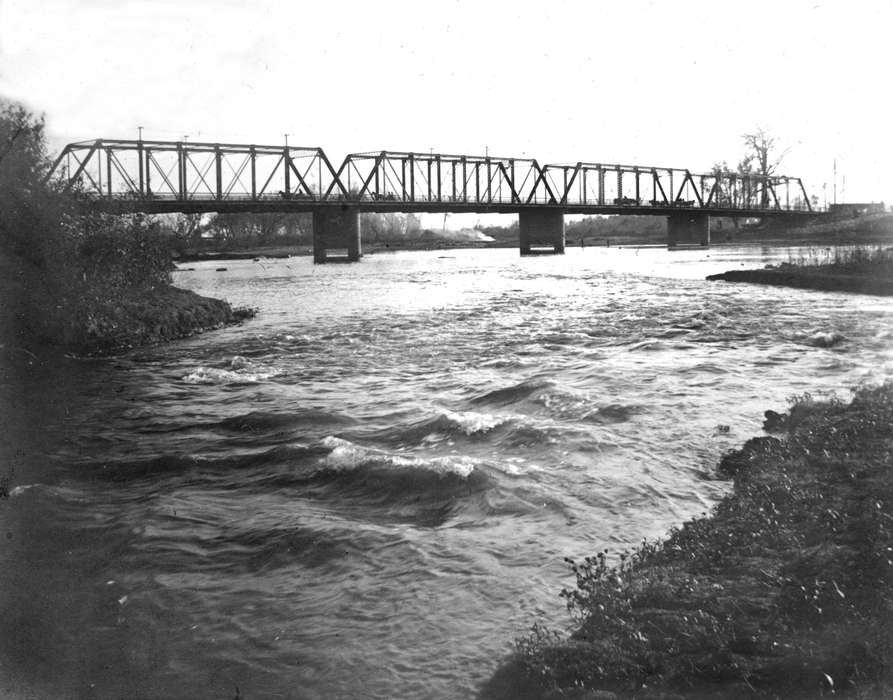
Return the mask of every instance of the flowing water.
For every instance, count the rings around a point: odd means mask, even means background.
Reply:
[[[17,392],[5,428],[18,430],[12,496],[0,502],[0,523],[4,532],[0,649],[7,689],[36,688],[46,697],[124,698],[469,698],[534,621],[568,622],[558,591],[572,582],[563,558],[627,549],[707,511],[729,486],[712,475],[718,456],[760,432],[764,409],[782,410],[793,393],[835,391],[893,376],[893,300],[871,297],[703,281],[705,275],[789,255],[756,248],[682,251],[589,248],[554,257],[520,258],[515,250],[411,252],[367,256],[360,264],[313,266],[308,258],[228,262],[224,273],[208,262],[174,274],[178,285],[260,309],[255,321],[107,360],[58,360],[10,380],[3,389]]]

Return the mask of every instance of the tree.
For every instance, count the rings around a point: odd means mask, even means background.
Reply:
[[[742,135],[746,150],[743,158],[738,167],[739,174],[749,176],[756,176],[760,178],[768,178],[774,175],[789,149],[778,153],[776,138],[767,130],[762,127],[758,127],[753,133],[747,133]],[[764,180],[758,186],[760,197],[760,206],[764,208],[768,207],[770,192]]]

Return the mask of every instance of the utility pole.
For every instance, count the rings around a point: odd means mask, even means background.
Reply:
[[[139,126],[137,127],[138,131],[138,141],[142,142],[142,132],[144,127],[143,126]]]
[[[837,202],[837,162],[835,156],[833,163],[833,202],[836,206]]]

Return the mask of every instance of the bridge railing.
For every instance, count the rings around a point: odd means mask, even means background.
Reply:
[[[689,208],[736,211],[812,211],[810,201],[799,177],[744,175],[720,171],[696,175],[685,169],[596,163],[541,164],[535,159],[387,151],[349,154],[336,171],[322,148],[191,142],[110,140],[103,139],[69,144],[61,153],[50,172],[90,197],[107,200],[189,202],[329,202],[447,206],[551,206],[580,209],[606,207],[610,209]]]

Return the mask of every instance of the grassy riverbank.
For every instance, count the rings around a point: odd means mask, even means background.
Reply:
[[[814,250],[791,262],[756,270],[737,270],[708,276],[707,279],[713,281],[744,282],[830,291],[841,291],[886,296],[893,295],[893,248],[844,247],[831,250]]]
[[[164,283],[112,289],[100,284],[81,284],[75,299],[64,293],[68,288],[60,284],[58,279],[22,257],[0,247],[0,325],[3,329],[0,348],[9,353],[35,354],[43,348],[57,348],[83,355],[107,354],[138,346],[185,337],[238,322],[253,315],[253,310],[234,309],[225,301],[201,296]]]
[[[578,586],[562,593],[575,620],[575,630],[567,637],[539,627],[519,642],[513,658],[493,677],[481,695],[485,698],[813,698],[833,695],[863,699],[893,697],[893,382],[881,387],[857,391],[851,403],[817,402],[802,396],[784,416],[767,412],[766,429],[776,435],[753,439],[721,460],[719,472],[734,479],[734,488],[710,516],[686,523],[662,544],[643,546],[638,552],[610,563],[604,552],[572,565]]]

